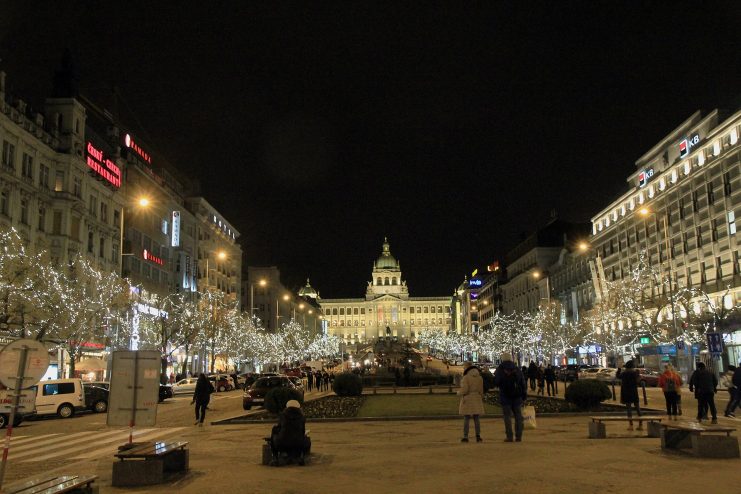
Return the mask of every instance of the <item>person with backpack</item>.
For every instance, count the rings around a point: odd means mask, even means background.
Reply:
[[[625,368],[620,376],[621,384],[621,403],[625,404],[629,421],[628,431],[633,431],[632,411],[634,405],[639,418],[641,416],[639,396],[638,394],[639,374],[635,367],[634,361],[630,360],[625,364]],[[637,430],[642,430],[642,422],[639,423]]]
[[[714,396],[717,388],[718,382],[716,375],[706,369],[705,363],[701,362],[697,362],[695,370],[689,380],[689,388],[690,392],[694,391],[698,404],[697,421],[700,423],[707,413],[709,408],[712,418],[712,424],[717,424],[717,410],[714,401]]]
[[[675,372],[671,364],[665,364],[665,370],[659,377],[658,384],[661,388],[665,398],[667,413],[669,420],[678,420],[678,402],[682,381],[681,376]]]
[[[458,394],[461,397],[459,405],[459,414],[464,416],[463,437],[460,442],[468,443],[468,439],[470,418],[473,417],[476,437],[476,442],[482,442],[480,431],[480,415],[484,414],[483,396],[484,392],[483,380],[477,367],[473,366],[471,362],[465,362],[463,376]]]
[[[545,388],[545,371],[542,364],[538,367],[537,382],[537,394],[543,396]]]
[[[555,388],[556,373],[552,365],[550,363],[544,371],[547,391],[549,397],[553,395],[554,396],[556,395]]]
[[[494,379],[494,385],[500,389],[500,403],[502,407],[505,426],[506,437],[505,442],[521,442],[523,433],[523,422],[522,407],[523,403],[527,397],[527,385],[524,375],[517,366],[513,363],[511,354],[505,352],[500,357],[501,362],[495,373]],[[515,430],[513,435],[512,424],[512,418],[513,414],[515,419]]]
[[[527,369],[527,375],[529,382],[530,388],[533,392],[536,388],[536,382],[538,374],[538,367],[535,362],[531,361]]]

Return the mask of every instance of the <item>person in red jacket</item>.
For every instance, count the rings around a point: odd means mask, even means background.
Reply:
[[[676,372],[674,370],[671,364],[666,364],[664,372],[659,377],[658,384],[663,391],[666,403],[667,415],[669,416],[669,420],[678,420],[678,402],[682,384],[681,376]]]

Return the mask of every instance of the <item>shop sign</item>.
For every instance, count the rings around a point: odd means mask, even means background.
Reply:
[[[642,187],[646,185],[650,179],[654,174],[654,170],[655,169],[651,168],[645,170],[640,173],[638,177],[639,183],[639,187]]]
[[[721,354],[723,351],[723,341],[722,334],[715,332],[705,334],[707,338],[707,346],[710,353],[715,354]]]
[[[686,156],[691,152],[692,148],[696,146],[700,141],[699,134],[695,134],[690,137],[682,140],[679,145],[679,152],[680,158],[684,158]]]
[[[180,211],[172,211],[172,225],[171,246],[176,247],[180,246]]]
[[[124,138],[124,142],[125,146],[133,151],[143,160],[150,165],[152,164],[152,160],[151,155],[138,145],[131,136],[130,134],[125,134]]]
[[[146,249],[144,249],[143,252],[143,259],[152,262],[161,266],[163,266],[165,261],[161,258],[153,254]]]
[[[483,283],[481,279],[478,279],[474,278],[469,280],[469,287],[481,287]]]
[[[87,151],[86,162],[88,167],[97,175],[116,188],[120,188],[121,184],[121,172],[119,167],[109,159],[104,156],[104,152],[100,149],[96,148],[91,142],[87,142]]]

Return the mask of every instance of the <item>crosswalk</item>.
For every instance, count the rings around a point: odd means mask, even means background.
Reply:
[[[73,433],[53,433],[35,436],[14,436],[11,440],[8,458],[10,462],[23,463],[50,461],[54,459],[77,460],[91,459],[113,455],[121,444],[128,442],[129,434],[129,429],[115,429],[113,430],[93,431]],[[147,428],[135,429],[133,435],[133,441],[138,442],[165,439],[178,433],[187,427],[176,427],[174,428]]]

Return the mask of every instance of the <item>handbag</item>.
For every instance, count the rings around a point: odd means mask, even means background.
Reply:
[[[536,429],[536,415],[534,406],[525,406],[522,411],[523,417],[523,428],[526,429],[532,430]]]

